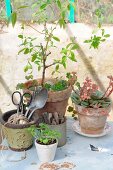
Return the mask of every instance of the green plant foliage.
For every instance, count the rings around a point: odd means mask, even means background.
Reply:
[[[111,102],[110,99],[106,98],[101,99],[102,94],[99,95],[100,92],[98,90],[98,95],[96,95],[96,94],[91,96],[91,99],[82,101],[80,98],[80,97],[79,93],[72,93],[71,98],[73,103],[77,103],[75,104],[83,106],[85,107],[87,107],[90,108],[88,107],[98,106],[102,108],[106,108],[106,107],[110,106]]]
[[[59,81],[53,85],[51,85],[47,83],[43,86],[48,90],[55,91],[60,91],[65,90],[68,86],[68,84],[66,80],[61,80]]]
[[[83,101],[80,97],[80,92],[78,89],[75,93],[74,91],[71,96],[72,102],[77,104],[78,105],[84,106],[85,107],[89,107],[87,108],[92,107],[99,107],[104,108],[110,106],[111,102],[112,101],[108,98],[103,98],[102,95],[103,97],[103,93],[102,92],[98,90],[90,96],[90,99],[84,100]]]
[[[44,29],[42,32],[43,35],[44,33],[46,45],[44,48],[41,43],[37,44],[37,38],[27,37],[25,35],[21,34],[18,35],[19,39],[21,39],[22,43],[20,45],[21,48],[17,55],[19,55],[22,53],[27,56],[28,61],[25,67],[24,66],[24,71],[26,74],[26,80],[33,79],[33,74],[32,76],[33,69],[33,65],[34,63],[37,67],[37,70],[40,71],[41,71],[41,69],[46,71],[46,69],[52,66],[55,66],[53,71],[52,74],[55,74],[57,71],[59,74],[59,70],[62,65],[66,70],[68,60],[71,60],[72,62],[76,62],[75,54],[74,52],[78,47],[78,45],[72,40],[71,40],[72,42],[68,44],[65,48],[62,48],[60,54],[61,52],[62,57],[58,59],[53,59],[53,63],[49,64],[51,65],[46,65],[46,62],[49,57],[49,55],[51,55],[50,49],[54,47],[54,48],[58,48],[55,45],[55,41],[60,42],[60,41],[59,37],[54,36],[53,33],[54,29],[57,27],[49,29],[44,27]],[[45,61],[45,65],[44,63]],[[22,29],[23,31],[23,28]],[[55,90],[55,87],[54,88]]]
[[[41,123],[40,125],[39,123],[39,127],[33,126],[32,125],[29,129],[28,127],[28,131],[33,135],[31,136],[35,137],[38,141],[39,142],[42,144],[46,145],[50,144],[56,139],[60,138],[61,137],[61,133],[54,130],[51,130],[47,124],[45,124]]]
[[[86,43],[89,43],[90,44],[90,48],[98,49],[101,43],[102,42],[107,41],[105,40],[111,36],[109,34],[105,34],[105,30],[103,29],[101,29],[101,35],[100,36],[96,35],[91,36],[91,39],[83,41]]]
[[[76,120],[77,120],[77,111],[73,108],[75,107],[69,106],[67,111],[70,113],[72,113],[72,117]]]
[[[13,28],[15,26],[17,19],[17,13],[15,12],[14,11],[11,15],[11,21]]]

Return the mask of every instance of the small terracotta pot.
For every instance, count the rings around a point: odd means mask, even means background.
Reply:
[[[65,115],[66,109],[68,104],[68,100],[70,96],[72,91],[72,87],[70,85],[67,89],[60,91],[54,92],[56,91],[49,91],[48,94],[48,99],[44,107],[37,112],[40,114],[41,114],[45,112],[51,113],[56,112],[62,115]],[[47,81],[55,83],[56,81],[56,79],[46,79],[45,82],[49,82]],[[25,86],[32,85],[32,81],[29,81],[25,83]],[[41,83],[41,79],[38,79],[37,81],[40,86]],[[30,90],[26,89],[23,90],[26,92],[30,92],[33,93]]]
[[[38,156],[39,160],[42,162],[50,162],[54,160],[55,155],[58,143],[58,141],[56,141],[56,143],[48,145],[42,145],[38,143],[37,142],[35,139],[35,144]]]
[[[58,139],[58,147],[61,147],[65,145],[67,140],[66,133],[66,119],[65,122],[61,124],[57,125],[49,125],[49,127],[53,130],[55,130],[61,133],[61,138]]]
[[[81,131],[86,134],[101,134],[103,132],[107,118],[107,115],[108,117],[110,110],[111,112],[111,107],[105,108],[86,108],[82,106],[78,105],[76,105],[77,110],[78,114],[79,124],[80,122]]]
[[[27,124],[17,125],[7,123],[7,121],[9,117],[17,112],[17,110],[13,110],[9,111],[5,113],[0,117],[0,121],[2,125],[4,134],[6,138],[9,145],[10,149],[16,151],[20,151],[27,150],[31,148],[33,144],[32,135],[29,133],[27,128],[31,126],[32,125],[37,124],[37,121],[33,121]]]

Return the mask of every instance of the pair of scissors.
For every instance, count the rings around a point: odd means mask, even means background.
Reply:
[[[15,91],[12,95],[12,103],[17,106],[17,114],[24,114],[24,107],[28,107],[31,103],[32,101],[32,97],[31,93],[27,93],[29,92],[21,94],[19,91]],[[29,98],[29,102],[25,103],[24,101],[24,97]],[[17,95],[19,95],[19,101],[18,99],[16,100]]]

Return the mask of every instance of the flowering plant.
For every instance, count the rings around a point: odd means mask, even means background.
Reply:
[[[110,101],[109,97],[113,91],[113,78],[112,76],[108,76],[109,82],[109,84],[105,92],[106,93],[104,93],[100,91],[98,86],[97,85],[93,83],[91,79],[87,77],[84,82],[82,87],[81,85],[80,87],[80,83],[78,83],[76,84],[78,88],[75,90],[74,91],[74,92],[71,97],[73,103],[77,103],[75,104],[79,105],[89,108],[104,108],[110,106],[111,102],[111,99]]]

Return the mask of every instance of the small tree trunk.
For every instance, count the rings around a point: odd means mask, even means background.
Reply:
[[[46,64],[45,65],[46,61],[46,54],[44,53],[44,49],[41,43],[42,55],[43,63],[43,67],[42,78],[42,83],[41,81],[42,88],[44,86],[45,76]]]
[[[45,72],[46,68],[45,64],[45,60],[43,60],[43,66],[42,79],[42,83],[41,81],[42,88],[44,86],[45,76]]]

